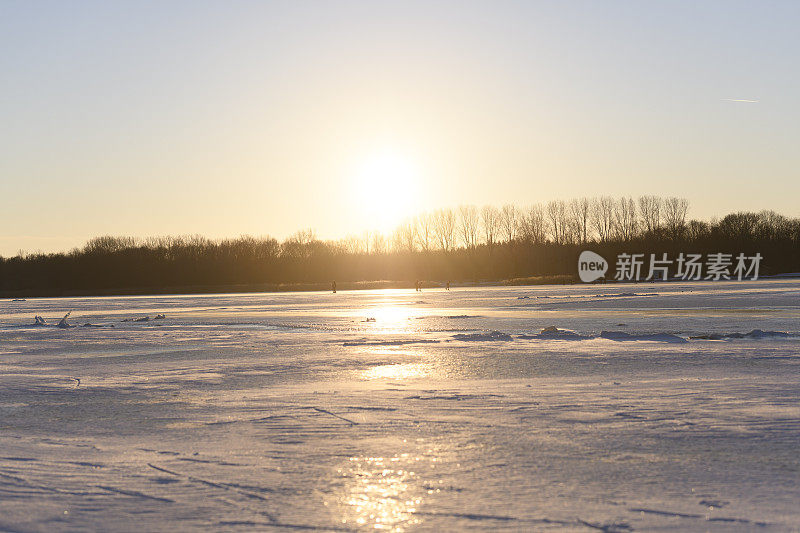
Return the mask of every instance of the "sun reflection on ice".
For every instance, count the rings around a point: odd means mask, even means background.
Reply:
[[[415,465],[425,458],[405,453],[388,458],[380,457],[351,457],[346,467],[339,470],[339,474],[348,478],[347,491],[339,502],[342,509],[342,523],[365,528],[396,532],[403,532],[407,527],[419,524],[420,520],[416,514],[422,502],[422,497],[425,492],[415,471]]]
[[[410,331],[411,329],[409,321],[413,318],[414,310],[409,308],[392,305],[387,305],[370,309],[368,320],[374,328],[383,332],[393,332],[397,333]]]
[[[417,363],[410,363],[406,364],[393,364],[377,366],[364,371],[362,375],[364,379],[371,380],[383,379],[400,380],[426,377],[430,374],[429,369],[429,365]]]

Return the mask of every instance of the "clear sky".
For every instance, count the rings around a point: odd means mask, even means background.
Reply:
[[[736,210],[772,209],[800,217],[800,2],[668,1],[435,2],[255,1],[84,2],[0,1],[0,253],[66,250],[98,235],[201,234],[213,238],[248,234],[282,237],[311,226],[321,238],[335,238],[392,222],[406,212],[463,204],[524,204],[589,195],[679,195],[691,199],[690,217],[707,218]]]

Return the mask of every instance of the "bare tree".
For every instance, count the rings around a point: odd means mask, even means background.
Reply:
[[[388,243],[386,238],[384,234],[378,231],[372,233],[371,243],[372,253],[378,255],[387,253]]]
[[[759,221],[759,215],[751,212],[739,212],[733,213],[726,216],[716,224],[717,232],[725,238],[732,240],[751,240],[754,238]]]
[[[655,196],[643,196],[638,199],[639,208],[639,212],[646,232],[651,234],[657,232],[661,223],[661,212],[662,198]]]
[[[507,204],[502,207],[500,214],[500,224],[504,233],[504,236],[509,243],[514,240],[518,230],[518,209],[512,204]]]
[[[363,232],[363,233],[360,239],[361,243],[361,248],[365,254],[369,255],[371,251],[372,242],[372,238],[373,232],[367,230]]]
[[[418,231],[417,235],[421,248],[424,252],[428,252],[432,248],[434,236],[434,230],[435,224],[433,219],[434,217],[429,213],[423,213],[419,215],[417,225]]]
[[[614,226],[616,236],[619,240],[626,241],[631,240],[636,234],[638,223],[636,212],[636,205],[633,199],[623,197],[618,200],[614,210],[615,220]]]
[[[479,213],[477,208],[473,205],[459,206],[460,222],[459,228],[464,246],[468,248],[474,248],[477,243],[479,228]]]
[[[482,208],[481,213],[482,223],[486,244],[493,245],[500,228],[500,212],[496,207],[487,205]]]
[[[614,224],[614,201],[612,197],[603,197],[592,199],[590,218],[593,226],[598,235],[600,242],[608,241],[612,237],[612,233]]]
[[[567,234],[567,210],[565,202],[561,200],[549,201],[546,207],[546,213],[549,224],[550,234],[553,242],[559,244],[566,242]]]
[[[400,251],[408,252],[410,253],[416,251],[417,230],[413,220],[410,219],[405,221],[397,227],[392,237],[392,243],[395,250]]]
[[[114,253],[129,248],[137,246],[136,238],[130,237],[101,236],[90,239],[85,245],[83,251],[88,254],[97,253]],[[205,238],[198,236],[193,237],[200,242]]]
[[[453,247],[454,243],[456,219],[454,212],[450,209],[441,209],[436,212],[435,219],[435,225],[434,232],[442,250],[448,251]]]
[[[669,232],[671,237],[676,238],[681,235],[685,227],[685,223],[689,205],[688,199],[683,198],[672,197],[665,199],[663,205],[664,215],[663,217],[666,228]]]
[[[709,223],[702,221],[692,220],[687,223],[686,228],[686,237],[691,241],[696,241],[700,239],[709,235],[711,230]]]
[[[520,233],[525,241],[536,244],[545,242],[547,235],[547,223],[546,225],[544,210],[539,203],[528,208],[520,217]]]
[[[346,254],[355,255],[364,253],[363,248],[363,244],[362,239],[356,236],[350,235],[345,238],[340,240],[338,244],[343,249]]]
[[[305,245],[317,240],[316,235],[313,229],[307,228],[308,229],[298,231],[290,237],[290,240],[293,240],[302,245]],[[198,235],[192,237],[192,241],[195,242],[199,240],[204,240],[206,239]]]
[[[586,243],[588,240],[588,232],[590,213],[590,202],[588,198],[584,197],[570,201],[569,206],[570,215],[572,220],[572,225],[575,229],[577,233],[577,241],[581,243]]]
[[[763,240],[767,240],[790,239],[792,223],[790,219],[774,211],[769,210],[765,210],[758,213],[758,222],[755,230],[756,238]]]

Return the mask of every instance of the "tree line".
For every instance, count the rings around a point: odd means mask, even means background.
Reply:
[[[678,237],[685,231],[689,202],[684,198],[670,197],[642,196],[636,201],[632,198],[615,198],[607,197],[574,199],[570,201],[556,200],[543,205],[538,203],[522,209],[512,204],[507,204],[501,207],[485,206],[479,209],[471,205],[425,213],[406,221],[395,230],[389,243],[391,249],[409,251],[438,249],[447,251],[456,247],[473,248],[480,244],[510,243],[517,240],[529,243],[581,244],[590,242],[627,241],[641,235],[660,237],[668,235]],[[349,241],[352,251],[367,251],[364,240],[355,241]]]
[[[321,288],[322,284],[376,280],[412,281],[417,280],[467,282],[509,280],[516,283],[574,280],[577,256],[584,249],[591,249],[610,259],[620,253],[760,253],[763,257],[761,274],[800,272],[800,219],[787,217],[771,211],[732,213],[720,219],[705,221],[688,219],[689,202],[685,198],[651,196],[614,198],[604,197],[553,201],[523,208],[513,205],[476,207],[469,205],[422,214],[404,221],[389,236],[376,231],[332,241],[319,240],[311,230],[300,231],[281,242],[270,237],[211,240],[201,236],[145,238],[103,236],[92,239],[83,247],[66,253],[35,253],[0,259],[0,293],[7,295],[44,295],[127,292],[180,292],[226,290],[270,290],[312,284],[309,288]]]

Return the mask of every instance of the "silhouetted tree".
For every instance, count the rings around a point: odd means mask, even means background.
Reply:
[[[500,212],[496,207],[487,205],[482,208],[481,211],[482,226],[484,231],[485,242],[490,246],[494,243],[499,231],[500,221]]]
[[[603,198],[557,201],[520,210],[509,204],[500,209],[486,207],[479,211],[470,205],[456,212],[447,208],[403,222],[392,235],[392,249],[383,233],[374,231],[336,241],[320,241],[311,229],[300,231],[279,243],[275,238],[246,236],[215,241],[199,236],[134,238],[103,236],[92,239],[82,248],[63,253],[29,253],[0,259],[0,293],[18,295],[89,293],[212,291],[217,290],[260,290],[278,288],[280,284],[321,283],[326,289],[330,281],[441,279],[523,279],[535,276],[574,276],[576,258],[586,244],[609,260],[621,253],[760,253],[764,259],[761,273],[800,272],[800,220],[769,211],[732,213],[717,221],[686,220],[688,205],[686,199],[643,197],[636,203],[630,198]],[[502,248],[492,245],[499,237],[506,241]],[[486,241],[479,242],[481,222]],[[457,232],[464,246],[455,247]]]
[[[502,207],[500,214],[500,222],[506,242],[511,243],[515,238],[518,228],[518,209],[512,204],[507,204]]]
[[[663,201],[663,218],[668,234],[673,238],[678,238],[682,235],[685,225],[685,221],[688,210],[688,200],[684,198],[671,197]]]

